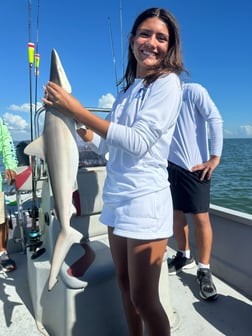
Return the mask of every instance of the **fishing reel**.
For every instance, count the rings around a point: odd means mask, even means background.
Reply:
[[[33,223],[31,232],[29,234],[29,243],[25,246],[30,249],[31,253],[32,251],[33,253],[31,257],[33,259],[35,259],[42,255],[46,250],[45,248],[39,248],[41,247],[43,243],[40,239],[41,235],[39,231],[36,227],[36,221],[38,220],[39,216],[39,212],[37,207],[33,207],[32,209],[29,209],[29,215],[32,220]]]

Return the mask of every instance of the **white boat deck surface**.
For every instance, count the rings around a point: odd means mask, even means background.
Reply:
[[[4,274],[0,271],[0,336],[34,336],[41,335],[37,328],[33,315],[32,305],[28,286],[27,275],[27,258],[25,254],[21,253],[17,253],[10,255],[15,261],[17,265],[17,269],[12,272]]]
[[[176,330],[172,331],[172,335],[177,336],[213,336],[217,335],[240,336],[252,336],[252,301],[227,285],[214,276],[214,281],[218,290],[219,296],[218,300],[211,302],[202,301],[199,296],[198,285],[195,278],[196,270],[196,266],[194,268],[175,276],[170,276],[171,301],[175,310],[176,322]],[[17,264],[17,268],[14,272],[8,273],[6,278],[2,272],[0,278],[0,336],[34,336],[41,335],[37,328],[34,320],[31,302],[27,280],[26,265],[26,255],[19,253],[11,255]],[[170,258],[174,253],[170,248],[169,253]],[[109,336],[121,336],[119,335],[106,335]],[[62,335],[50,335],[53,336],[64,336]]]
[[[199,291],[199,286],[196,280],[197,265],[191,269],[169,277],[171,292],[171,301],[174,308],[178,315],[178,328],[171,334],[175,336],[215,336],[219,335],[236,336],[252,336],[252,301],[237,291],[226,284],[215,276],[213,278],[215,284],[219,295],[217,300],[210,302],[205,301],[200,298]],[[170,257],[175,253],[170,249]]]

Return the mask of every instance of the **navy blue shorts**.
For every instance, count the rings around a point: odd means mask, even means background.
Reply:
[[[203,181],[199,180],[203,170],[192,172],[178,166],[168,161],[168,169],[169,179],[173,202],[173,206],[174,210],[179,210],[185,213],[192,213],[194,214],[208,212],[210,203],[210,180],[204,179]]]

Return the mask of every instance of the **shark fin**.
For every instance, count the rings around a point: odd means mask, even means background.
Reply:
[[[25,154],[29,155],[33,155],[38,157],[44,160],[45,159],[44,150],[43,136],[41,136],[37,138],[25,147],[24,152]]]
[[[53,258],[52,260],[50,274],[48,282],[48,290],[51,291],[57,282],[57,277],[65,258],[71,247],[74,243],[80,243],[83,238],[83,235],[78,231],[71,227],[66,231],[60,231],[59,235],[58,235],[54,249]]]

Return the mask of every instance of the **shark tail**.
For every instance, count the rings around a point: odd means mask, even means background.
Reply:
[[[52,261],[51,266],[50,274],[48,282],[48,290],[51,291],[57,282],[57,278],[60,271],[62,265],[67,254],[71,247],[74,243],[78,243],[82,240],[83,236],[80,232],[71,227],[70,227],[66,230],[61,230],[57,238],[57,240],[54,249]]]

